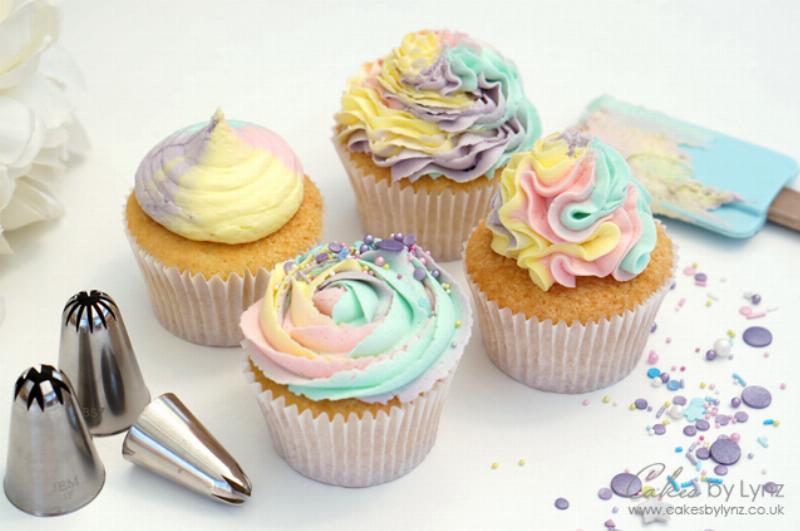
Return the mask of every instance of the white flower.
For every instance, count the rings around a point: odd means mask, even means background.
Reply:
[[[63,50],[52,46],[58,37],[60,16],[56,2],[49,0],[0,0],[0,254],[11,252],[1,233],[41,220],[52,219],[62,214],[63,208],[50,189],[51,181],[63,173],[71,153],[83,153],[89,148],[85,132],[75,118],[72,100],[82,92],[84,87],[80,72]]]
[[[34,0],[0,0],[0,90],[17,85],[36,71],[41,54],[57,39],[60,28],[60,14],[54,2]]]

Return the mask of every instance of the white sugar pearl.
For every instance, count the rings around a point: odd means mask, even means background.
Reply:
[[[683,415],[683,407],[682,407],[678,405],[674,405],[669,408],[668,413],[669,417],[673,419],[678,419],[682,417]]]
[[[725,338],[718,338],[714,343],[714,349],[719,357],[726,357],[730,354],[731,348],[731,344],[729,340]]]

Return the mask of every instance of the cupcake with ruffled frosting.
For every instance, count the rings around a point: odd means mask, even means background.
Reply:
[[[272,131],[249,122],[226,120],[220,110],[209,121],[181,129],[158,143],[143,159],[136,173],[134,192],[129,196],[125,212],[125,224],[130,243],[144,276],[157,318],[172,333],[195,343],[218,346],[235,346],[243,339],[238,324],[242,311],[254,302],[256,294],[264,290],[272,266],[315,245],[321,235],[322,221],[322,200],[319,191],[303,171],[298,158],[284,140]]]
[[[608,145],[574,131],[550,134],[536,142],[532,150],[515,155],[501,174],[501,187],[486,221],[478,224],[465,247],[465,265],[478,310],[486,349],[493,362],[507,375],[530,386],[549,391],[579,393],[607,386],[628,375],[641,355],[661,301],[671,285],[677,255],[663,227],[653,219],[648,194],[633,177],[624,157]]]
[[[249,356],[246,370],[268,424],[276,451],[295,469],[314,480],[344,486],[367,486],[396,479],[419,464],[433,445],[446,392],[470,334],[472,319],[469,302],[450,276],[417,245],[413,237],[396,234],[384,240],[369,236],[350,245],[340,242],[319,246],[295,259],[274,266],[263,298],[242,314],[243,345]]]
[[[541,132],[538,114],[526,97],[516,66],[490,46],[463,33],[424,30],[406,35],[399,46],[381,59],[364,65],[360,73],[349,81],[336,120],[334,143],[354,188],[363,225],[369,232],[382,233],[397,229],[415,233],[436,258],[448,260],[457,258],[472,227],[485,213],[498,180],[496,176],[516,152],[529,150]]]

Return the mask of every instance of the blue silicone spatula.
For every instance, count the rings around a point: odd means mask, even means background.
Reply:
[[[790,157],[750,143],[609,97],[603,96],[589,103],[577,126],[618,149],[626,157],[634,173],[653,197],[653,208],[656,213],[688,222],[732,238],[748,238],[757,233],[767,219],[800,232],[800,192],[785,187],[798,173],[798,164]]]

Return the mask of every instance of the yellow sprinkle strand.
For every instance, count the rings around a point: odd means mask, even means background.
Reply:
[[[499,464],[498,462],[493,462],[491,465],[491,469],[494,470],[498,469],[500,465]]]
[[[525,459],[519,459],[519,460],[517,464],[521,467],[525,465],[526,463]]]

